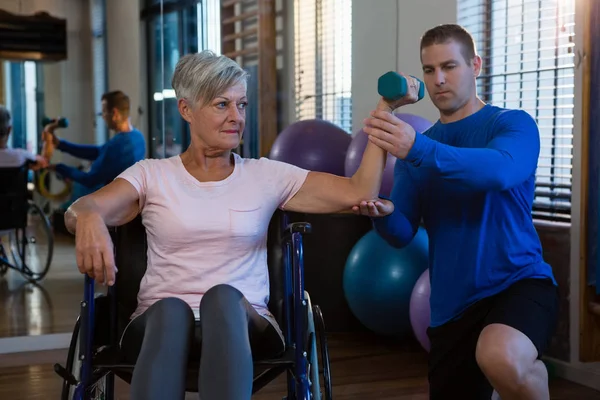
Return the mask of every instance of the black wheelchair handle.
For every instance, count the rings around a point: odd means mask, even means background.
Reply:
[[[291,234],[295,233],[308,234],[312,232],[312,227],[310,223],[306,222],[296,222],[294,223],[288,224],[286,228],[286,233]]]

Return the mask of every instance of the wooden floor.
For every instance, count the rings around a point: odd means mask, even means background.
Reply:
[[[45,278],[38,284],[28,283],[19,272],[9,269],[5,275],[0,277],[0,338],[8,337],[25,336],[72,332],[75,321],[79,313],[79,305],[83,295],[83,278],[76,266],[74,250],[74,240],[71,236],[56,235],[55,239],[53,261]],[[6,236],[3,240],[5,248],[7,244]]]
[[[404,345],[369,335],[339,335],[330,335],[329,340],[334,400],[355,400],[375,399],[380,400],[402,399],[428,400],[428,387],[426,377],[426,354],[413,343]],[[62,381],[53,371],[52,364],[57,361],[64,363],[65,351],[55,351],[32,355],[12,356],[10,362],[6,356],[0,356],[0,399],[23,400],[59,399]],[[557,400],[600,400],[600,393],[564,380],[557,379],[551,381],[551,398]],[[285,377],[282,376],[256,394],[253,399],[260,400],[281,399],[285,394]],[[119,379],[116,386],[116,399],[124,400],[130,398],[128,394],[129,386]],[[198,399],[196,394],[187,394],[186,399]],[[8,368],[8,364],[17,365]]]

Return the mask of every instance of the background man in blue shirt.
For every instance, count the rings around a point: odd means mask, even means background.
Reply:
[[[62,207],[67,207],[79,197],[95,191],[112,181],[123,171],[137,162],[145,158],[146,146],[145,139],[142,133],[133,127],[130,120],[130,104],[129,97],[121,91],[115,91],[102,94],[102,116],[109,129],[115,132],[114,136],[102,146],[75,144],[58,138],[54,132],[58,126],[58,122],[51,123],[43,129],[50,134],[55,147],[59,150],[78,158],[92,161],[89,171],[83,171],[77,168],[60,163],[53,167],[59,175],[75,182],[72,198]]]
[[[421,38],[421,60],[428,94],[440,113],[438,122],[425,132],[418,132],[388,112],[376,112],[367,120],[365,130],[373,142],[396,157],[394,186],[390,198],[361,204],[353,208],[355,213],[373,217],[375,229],[391,246],[402,247],[411,242],[422,220],[427,230],[430,242],[431,324],[428,333],[431,343],[429,367],[430,399],[490,399],[494,388],[502,399],[549,399],[547,371],[540,358],[554,332],[558,310],[558,292],[552,269],[543,259],[541,245],[531,215],[540,142],[538,126],[526,111],[500,108],[483,102],[477,95],[476,80],[482,66],[471,35],[460,26],[449,24],[432,28]]]

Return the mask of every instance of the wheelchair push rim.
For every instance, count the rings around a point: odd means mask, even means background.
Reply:
[[[83,362],[79,357],[81,337],[80,334],[80,326],[81,322],[79,316],[73,330],[65,367],[66,372],[72,375],[76,382],[70,382],[63,378],[63,385],[61,395],[61,400],[106,400],[113,399],[113,393],[109,393],[107,387],[106,374],[104,374],[94,381],[88,388],[84,388],[81,379],[81,373]],[[60,372],[63,367],[56,363],[55,370],[59,376],[63,377]]]
[[[15,264],[16,269],[28,280],[33,281],[39,281],[43,279],[49,270],[53,258],[54,236],[51,224],[48,218],[40,207],[30,200],[28,211],[28,221],[26,229],[17,229],[9,234],[10,251]],[[37,253],[41,251],[46,250],[45,255]]]
[[[319,345],[321,358],[322,368],[319,372],[321,372],[323,376],[325,392],[325,400],[332,400],[332,388],[330,362],[324,320],[320,307],[317,305],[313,305],[313,315],[315,318],[315,324]]]
[[[305,290],[305,296],[307,304],[307,354],[309,362],[309,371],[311,400],[332,400],[332,390],[330,374],[330,365],[322,313],[318,305],[312,305],[309,294]],[[323,378],[323,382],[320,381],[321,373]]]

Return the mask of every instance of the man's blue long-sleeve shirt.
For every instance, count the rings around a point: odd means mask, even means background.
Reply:
[[[58,149],[75,157],[88,160],[93,161],[89,171],[85,172],[78,169],[61,163],[56,165],[56,172],[64,177],[72,180],[86,187],[91,189],[103,186],[109,183],[117,177],[123,171],[145,157],[146,148],[145,139],[142,133],[135,129],[129,132],[121,132],[117,134],[102,146],[86,145],[75,144],[64,140],[59,141]]]
[[[551,267],[543,260],[541,244],[533,223],[531,214],[535,187],[535,174],[540,148],[539,130],[534,120],[525,111],[504,109],[487,104],[474,114],[456,122],[444,124],[438,122],[423,134],[417,133],[414,145],[405,159],[396,161],[394,185],[390,198],[395,206],[395,211],[387,217],[374,219],[374,225],[379,234],[393,246],[403,247],[411,241],[421,221],[425,224],[429,238],[431,293],[431,327],[438,326],[458,317],[468,306],[481,299],[498,293],[517,281],[526,278],[549,278],[556,284]]]

